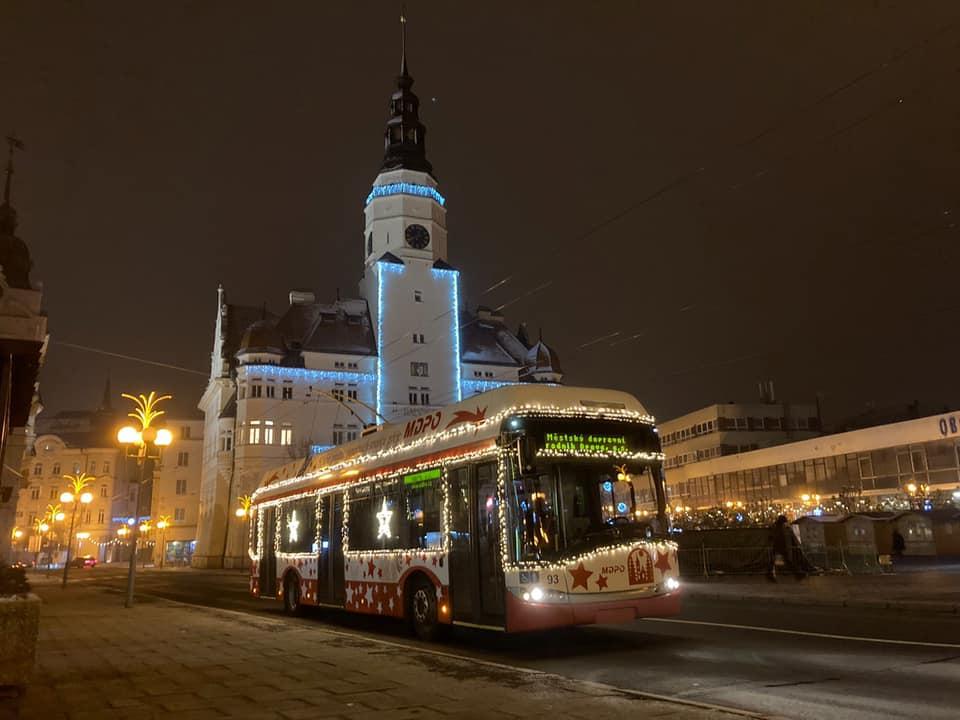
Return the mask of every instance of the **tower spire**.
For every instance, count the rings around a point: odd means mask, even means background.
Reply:
[[[426,127],[419,121],[419,99],[412,91],[413,79],[410,75],[406,55],[406,28],[407,20],[404,7],[400,14],[401,36],[401,64],[400,73],[396,80],[397,88],[391,95],[390,114],[384,136],[385,153],[381,171],[405,169],[421,171],[432,174],[432,165],[426,160],[425,143]]]
[[[406,24],[405,3],[401,8],[400,20],[401,30],[401,65],[400,76],[407,76],[408,72],[405,48],[406,30]]]

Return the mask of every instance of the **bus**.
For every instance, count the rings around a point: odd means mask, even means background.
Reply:
[[[504,386],[408,420],[384,424],[359,439],[267,472],[252,497],[250,521],[251,592],[255,597],[280,599],[291,615],[306,606],[334,607],[353,612],[407,619],[419,637],[429,640],[453,624],[513,633],[582,624],[627,622],[642,617],[675,615],[679,610],[678,546],[670,540],[662,468],[663,456],[653,419],[632,395],[612,390],[528,384]]]

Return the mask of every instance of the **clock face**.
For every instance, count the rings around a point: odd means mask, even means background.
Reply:
[[[428,230],[424,226],[417,224],[411,224],[406,227],[405,232],[405,239],[407,244],[414,249],[424,249],[429,245],[430,237]]]

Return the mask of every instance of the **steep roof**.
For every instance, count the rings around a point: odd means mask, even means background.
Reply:
[[[528,349],[506,325],[501,316],[495,314],[481,307],[476,314],[465,310],[461,312],[460,320],[461,330],[461,358],[463,362],[471,363],[522,366]]]

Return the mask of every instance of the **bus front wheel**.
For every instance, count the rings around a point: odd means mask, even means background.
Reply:
[[[302,605],[300,601],[300,583],[293,573],[287,575],[284,585],[284,610],[289,615],[299,615],[302,609]]]
[[[414,631],[419,638],[426,641],[436,640],[440,633],[441,627],[438,621],[437,591],[433,583],[421,576],[412,582],[410,600],[410,617]]]

